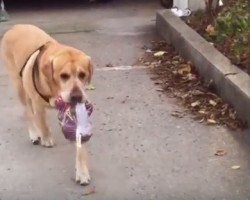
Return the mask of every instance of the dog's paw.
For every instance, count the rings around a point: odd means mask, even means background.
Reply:
[[[84,186],[89,185],[91,180],[88,169],[87,168],[87,167],[82,168],[84,169],[76,169],[76,177],[75,179],[78,184],[79,182],[79,184]]]
[[[31,129],[29,129],[29,137],[31,141],[34,145],[38,145],[40,142],[40,138],[39,134],[35,131]]]
[[[53,147],[54,145],[54,141],[52,137],[51,136],[47,136],[45,137],[41,137],[41,145],[45,147]]]

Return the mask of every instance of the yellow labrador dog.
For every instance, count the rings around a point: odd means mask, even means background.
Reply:
[[[87,98],[84,89],[85,85],[90,82],[93,72],[93,67],[90,57],[83,52],[70,46],[64,45],[58,42],[42,30],[35,26],[26,24],[19,24],[14,26],[5,33],[2,39],[1,46],[2,57],[10,78],[15,88],[21,102],[24,107],[30,139],[35,144],[41,143],[44,147],[51,147],[55,144],[46,121],[46,108],[53,108],[52,102],[56,97],[61,96],[64,101],[75,104],[83,101]],[[76,158],[76,181],[84,185],[89,183],[90,179],[87,163],[86,149],[82,146],[81,148],[77,147]]]

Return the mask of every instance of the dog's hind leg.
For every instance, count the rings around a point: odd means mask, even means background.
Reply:
[[[24,89],[22,79],[18,72],[16,68],[17,68],[12,57],[12,59],[7,59],[5,54],[3,54],[3,60],[7,70],[7,72],[11,81],[11,82],[15,89],[18,97],[23,106],[27,105],[26,104],[26,93]]]
[[[10,52],[8,55],[8,56],[13,58],[11,59],[7,59],[7,56],[8,51],[6,51],[2,53],[3,59],[5,65],[10,79],[13,86],[16,91],[17,96],[19,99],[19,100],[24,108],[24,116],[27,122],[28,127],[29,131],[29,136],[33,144],[38,144],[39,142],[39,136],[34,123],[32,107],[30,99],[28,98],[24,88],[22,79],[20,75],[16,69],[16,66],[14,62],[13,56]]]

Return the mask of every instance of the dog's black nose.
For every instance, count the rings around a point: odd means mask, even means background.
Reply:
[[[82,101],[82,96],[80,95],[72,95],[70,101],[72,102],[70,103],[76,104],[77,103],[81,103]]]
[[[83,101],[83,97],[82,93],[78,88],[74,88],[71,93],[70,96],[70,102],[73,104],[81,103]]]

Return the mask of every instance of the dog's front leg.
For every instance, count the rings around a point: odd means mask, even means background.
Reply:
[[[76,181],[80,183],[82,185],[88,185],[90,182],[90,177],[88,168],[87,157],[87,153],[85,148],[84,145],[78,146],[77,144],[76,146]]]
[[[29,134],[30,140],[31,140],[33,144],[39,144],[40,140],[40,134],[38,130],[37,129],[36,124],[34,119],[34,115],[32,105],[32,103],[31,99],[27,98],[26,100],[25,113],[25,117],[27,121],[27,123],[29,130]]]
[[[47,124],[46,119],[46,115],[45,108],[38,103],[33,101],[32,103],[34,118],[35,124],[38,130],[39,130],[39,134],[41,138],[41,145],[45,146],[46,147],[50,147],[54,146],[54,142]]]

